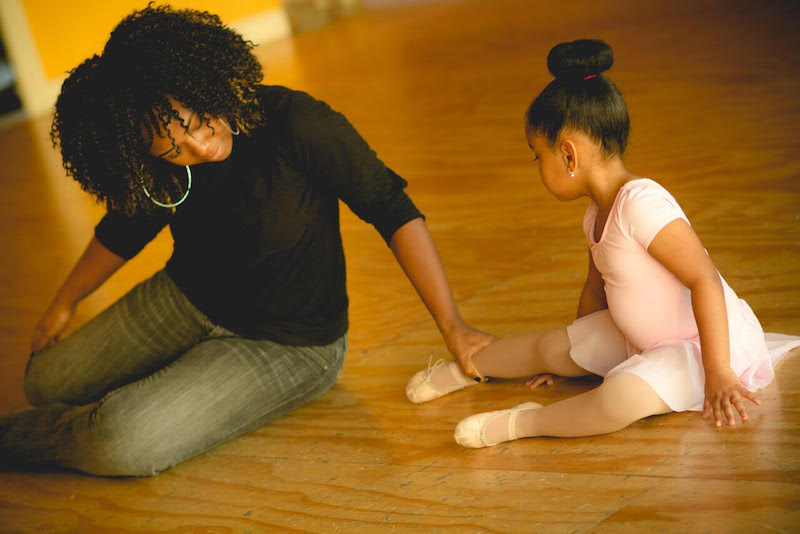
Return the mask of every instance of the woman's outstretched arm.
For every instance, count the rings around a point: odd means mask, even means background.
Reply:
[[[88,245],[57,293],[47,310],[37,324],[34,330],[31,346],[31,351],[37,351],[55,342],[73,317],[77,304],[101,285],[128,260],[115,254],[102,245],[96,237],[92,237]]]
[[[472,362],[472,356],[495,339],[491,334],[475,329],[465,323],[461,317],[453,296],[445,271],[432,237],[423,219],[417,218],[400,227],[394,234],[390,242],[390,246],[397,260],[433,317],[450,351],[458,361],[464,373],[472,378],[480,376]]]

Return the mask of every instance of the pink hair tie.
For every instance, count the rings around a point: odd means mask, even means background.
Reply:
[[[588,80],[597,76],[597,74],[592,74],[584,77],[583,80]]]

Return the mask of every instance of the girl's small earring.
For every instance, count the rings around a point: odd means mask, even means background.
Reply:
[[[572,171],[568,174],[570,174],[570,178],[574,178],[575,176],[575,172]]]
[[[225,128],[229,130],[232,134],[233,135],[239,135],[240,131],[239,127],[237,125],[236,131],[233,131],[228,125],[225,121],[220,118],[219,120],[223,125]]]

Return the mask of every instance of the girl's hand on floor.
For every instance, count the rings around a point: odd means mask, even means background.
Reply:
[[[525,382],[525,385],[533,389],[543,384],[549,386],[566,381],[569,378],[561,376],[548,373],[544,373],[535,375]]]
[[[477,370],[472,362],[473,355],[483,348],[494,342],[497,338],[491,334],[474,328],[462,321],[457,326],[447,333],[445,340],[449,350],[459,364],[464,374],[473,378],[484,378]]]
[[[59,339],[60,335],[69,323],[73,316],[75,311],[75,307],[51,305],[35,327],[31,344],[31,351],[36,352],[46,347],[55,342]]]
[[[744,399],[748,399],[756,405],[760,405],[760,401],[756,395],[745,388],[732,370],[730,368],[717,372],[706,372],[705,394],[703,418],[710,418],[713,414],[714,424],[719,428],[725,419],[728,425],[735,425],[735,409],[743,422],[749,420],[744,405]]]

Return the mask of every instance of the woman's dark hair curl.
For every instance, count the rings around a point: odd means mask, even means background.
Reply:
[[[549,53],[547,60],[548,69],[555,78],[532,102],[526,113],[526,129],[528,133],[544,135],[552,147],[563,128],[571,128],[586,134],[598,142],[605,157],[624,154],[630,130],[630,123],[626,105],[620,92],[610,79],[601,74],[613,66],[614,59],[611,47],[602,40],[583,39],[556,45]]]
[[[167,131],[167,125],[174,119],[184,123],[168,101],[167,94],[198,114],[201,121],[209,121],[211,117],[224,117],[246,132],[261,125],[264,121],[257,95],[257,87],[263,76],[262,68],[252,53],[253,44],[223,24],[216,15],[187,9],[175,10],[168,5],[156,6],[151,4],[122,20],[113,31],[101,55],[91,57],[70,72],[61,89],[51,130],[53,145],[60,145],[64,168],[87,191],[106,203],[108,208],[129,214],[154,208],[141,189],[144,184],[157,198],[170,199],[180,195],[180,187],[176,185],[176,176],[185,176],[183,169],[147,155],[156,131]]]

